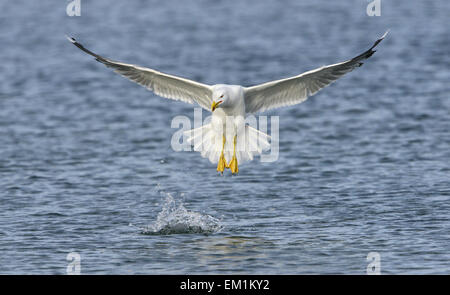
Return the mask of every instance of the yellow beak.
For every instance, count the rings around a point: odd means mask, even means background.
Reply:
[[[224,101],[221,100],[216,102],[214,100],[211,107],[211,111],[214,112],[214,111],[218,106],[220,104]]]

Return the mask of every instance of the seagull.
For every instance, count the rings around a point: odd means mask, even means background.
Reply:
[[[346,74],[363,65],[363,61],[372,56],[375,52],[374,48],[386,37],[388,30],[381,38],[377,39],[370,49],[349,60],[308,71],[296,76],[273,81],[250,87],[223,84],[209,85],[184,78],[160,72],[153,69],[115,61],[101,56],[87,49],[72,37],[66,37],[70,42],[86,53],[92,56],[99,62],[112,69],[117,73],[145,87],[159,96],[192,104],[196,103],[208,111],[212,111],[211,122],[200,127],[187,132],[189,142],[193,143],[195,151],[201,152],[202,157],[209,159],[211,163],[217,164],[217,171],[223,173],[226,168],[230,169],[232,174],[238,174],[238,163],[242,163],[253,159],[254,155],[260,154],[270,147],[269,141],[270,136],[244,123],[246,116],[276,108],[294,105],[304,102],[308,98]]]

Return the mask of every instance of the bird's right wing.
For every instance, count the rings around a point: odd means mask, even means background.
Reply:
[[[260,112],[274,108],[298,104],[304,101],[309,97],[338,79],[347,73],[362,65],[364,60],[370,57],[376,51],[372,49],[379,44],[384,39],[388,32],[386,32],[382,37],[377,40],[371,48],[359,55],[347,61],[322,67],[314,70],[309,71],[294,77],[273,81],[250,87],[244,88],[245,109],[247,113],[251,113]]]
[[[117,73],[143,86],[152,91],[156,94],[163,97],[181,101],[192,104],[196,102],[202,107],[211,112],[212,96],[212,90],[210,85],[200,83],[187,79],[159,72],[152,69],[124,63],[118,62],[104,58],[87,49],[73,38],[68,37],[68,40],[84,52],[94,57],[97,61],[102,63],[106,66],[113,69]]]

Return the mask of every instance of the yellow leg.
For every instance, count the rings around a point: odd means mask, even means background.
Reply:
[[[225,160],[223,151],[224,151],[225,140],[225,136],[223,136],[223,144],[221,154],[218,162],[217,171],[223,173],[224,169],[228,167]]]
[[[235,135],[234,138],[234,149],[233,156],[230,162],[229,162],[228,166],[231,170],[232,174],[238,174],[239,170],[238,169],[238,162],[236,156],[236,147],[237,135]]]

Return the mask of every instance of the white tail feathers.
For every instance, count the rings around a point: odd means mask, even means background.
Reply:
[[[225,159],[227,163],[231,160],[234,152],[234,140],[235,134],[227,134],[225,140],[225,145],[223,145],[223,132],[219,132],[213,128],[211,124],[206,124],[201,127],[184,132],[188,137],[187,141],[194,146],[194,151],[197,151],[201,153],[202,157],[208,158],[211,163],[217,164],[223,148]],[[248,161],[253,160],[254,156],[262,153],[270,148],[269,140],[270,136],[247,125],[237,134],[236,141],[236,155],[239,165]]]

